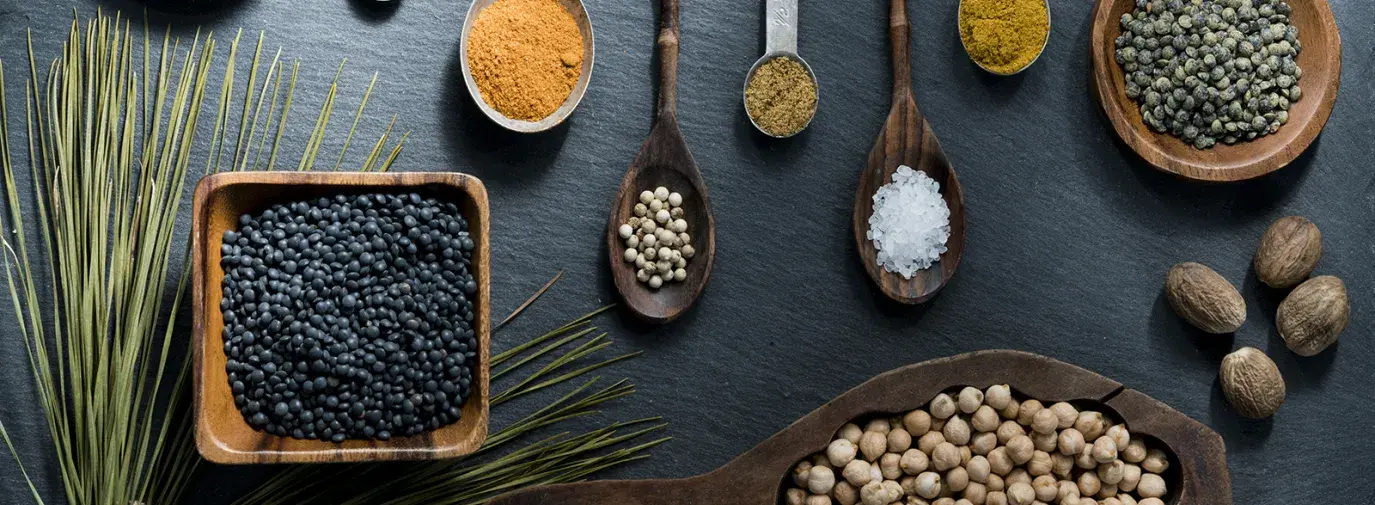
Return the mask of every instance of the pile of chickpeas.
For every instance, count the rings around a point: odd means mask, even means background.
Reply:
[[[1115,424],[1103,414],[1062,402],[1047,406],[1034,399],[1017,401],[1008,385],[994,385],[983,391],[967,386],[953,396],[942,392],[925,407],[898,417],[873,419],[862,427],[854,422],[843,425],[825,451],[797,464],[782,499],[785,505],[890,505],[1163,505],[1168,490],[1162,474],[1171,466],[1164,450],[1149,448],[1143,439],[1131,436],[1125,424]]]

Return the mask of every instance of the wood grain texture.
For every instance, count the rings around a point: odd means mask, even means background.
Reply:
[[[490,297],[489,216],[486,190],[477,178],[457,173],[390,173],[384,174],[276,172],[242,172],[211,175],[200,180],[195,192],[192,239],[194,400],[197,450],[209,461],[224,464],[307,463],[440,459],[464,455],[476,451],[487,437],[489,400]],[[223,349],[223,317],[219,307],[222,295],[223,270],[219,267],[223,232],[234,227],[240,214],[258,211],[270,204],[320,196],[369,192],[416,192],[456,203],[468,223],[476,245],[471,263],[478,286],[474,321],[478,342],[478,365],[472,394],[462,407],[459,422],[414,437],[395,437],[388,441],[349,440],[342,443],[277,437],[251,428],[232,401]]]
[[[629,312],[646,322],[662,324],[672,321],[690,309],[709,281],[715,254],[715,223],[705,183],[680,130],[676,117],[676,79],[679,42],[678,0],[661,0],[659,33],[656,43],[660,67],[658,104],[651,132],[623,179],[612,205],[606,232],[607,251],[614,283]],[[629,219],[641,192],[663,186],[682,195],[685,217],[696,253],[686,266],[687,278],[681,282],[666,283],[655,291],[636,279],[634,264],[625,262],[622,255],[626,248],[618,233],[618,227]]]
[[[864,268],[881,292],[893,300],[907,304],[918,304],[927,301],[949,282],[958,267],[963,253],[966,227],[962,189],[955,172],[933,132],[930,125],[917,106],[911,90],[910,39],[905,0],[892,0],[890,28],[893,71],[892,108],[870,153],[856,191],[852,225],[858,253]],[[869,223],[874,211],[872,197],[881,186],[892,182],[892,176],[902,164],[924,173],[940,184],[941,194],[950,211],[950,236],[939,262],[908,279],[887,271],[876,262],[877,251],[873,242],[867,238]]]
[[[572,114],[579,104],[589,86],[595,58],[595,45],[593,29],[589,15],[581,0],[556,0],[573,18],[583,39],[583,56],[580,69],[581,73],[569,95],[561,106],[548,116],[537,121],[531,121],[508,118],[494,109],[483,99],[472,74],[468,58],[468,40],[473,24],[481,11],[497,1],[495,0],[472,0],[463,24],[460,39],[460,62],[463,78],[469,95],[484,115],[503,128],[522,133],[536,133],[549,130],[562,123]]]
[[[1304,96],[1289,111],[1289,122],[1275,133],[1255,140],[1228,145],[1220,143],[1208,150],[1199,150],[1173,135],[1157,133],[1144,124],[1138,104],[1125,95],[1125,74],[1115,59],[1115,39],[1121,34],[1120,17],[1134,8],[1135,0],[1099,0],[1094,11],[1090,42],[1090,54],[1092,65],[1092,92],[1120,139],[1146,162],[1158,169],[1190,179],[1209,181],[1238,181],[1258,177],[1287,166],[1308,148],[1326,125],[1336,101],[1340,83],[1342,46],[1335,19],[1327,0],[1288,0],[1303,48],[1296,60],[1304,75],[1298,82]]]
[[[686,479],[628,481],[601,481],[544,487],[506,495],[492,501],[490,505],[693,505],[705,503],[726,503],[742,505],[776,505],[792,466],[812,454],[823,451],[841,425],[866,416],[895,414],[920,408],[938,393],[965,386],[983,388],[996,384],[1009,384],[1017,395],[1049,402],[1068,401],[1082,407],[1094,407],[1125,422],[1133,435],[1139,435],[1171,453],[1171,469],[1164,475],[1171,490],[1164,501],[1170,505],[1230,505],[1232,500],[1224,446],[1221,437],[1208,428],[1161,403],[1088,370],[1042,356],[1011,350],[994,350],[966,354],[903,367],[877,376],[836,398],[715,471]]]

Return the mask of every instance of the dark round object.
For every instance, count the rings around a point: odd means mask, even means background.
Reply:
[[[226,366],[236,405],[252,427],[277,435],[342,442],[349,439],[377,439],[420,434],[457,422],[470,392],[476,344],[472,322],[472,300],[476,287],[470,264],[474,243],[457,205],[410,193],[326,197],[280,204],[239,217],[239,229],[224,232],[221,265],[226,274],[222,286]]]

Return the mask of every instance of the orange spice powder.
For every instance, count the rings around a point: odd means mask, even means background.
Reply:
[[[467,58],[472,75],[485,102],[506,117],[519,120],[536,121],[548,116],[558,109],[571,93],[580,76],[584,48],[582,36],[572,15],[554,0],[499,0],[478,13],[469,36]]]

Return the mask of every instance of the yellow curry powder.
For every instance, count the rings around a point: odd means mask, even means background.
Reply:
[[[519,120],[536,121],[548,116],[558,109],[571,93],[580,76],[584,48],[582,36],[572,15],[554,0],[499,0],[478,13],[469,36],[467,58],[472,75],[485,102],[506,117]]]
[[[1031,64],[1042,50],[1049,33],[1049,14],[1045,0],[963,0],[960,7],[959,22],[961,38],[970,57],[982,66],[996,73],[1008,74],[1016,72]]]

